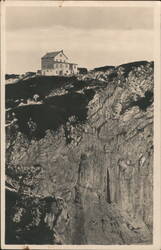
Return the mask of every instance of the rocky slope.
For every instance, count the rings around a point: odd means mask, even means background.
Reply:
[[[153,214],[152,208],[153,202],[152,192],[153,188],[152,178],[153,174],[153,63],[145,62],[132,63],[114,68],[111,72],[95,72],[91,73],[81,80],[74,78],[45,78],[37,78],[6,87],[7,96],[6,101],[7,112],[6,117],[7,121],[6,130],[6,199],[7,203],[6,220],[6,242],[12,244],[91,244],[150,244],[152,240]],[[42,104],[19,106],[20,99],[31,98],[36,92],[40,97]]]

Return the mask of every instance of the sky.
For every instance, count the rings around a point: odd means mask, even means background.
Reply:
[[[118,65],[124,63],[141,60],[153,60],[153,38],[154,34],[153,23],[153,9],[150,7],[60,7],[38,7],[10,6],[6,8],[6,73],[24,73],[28,71],[36,71],[41,68],[41,57],[47,52],[55,51],[63,49],[65,54],[68,56],[70,62],[77,63],[79,67],[86,67],[90,69],[101,66],[110,65]]]

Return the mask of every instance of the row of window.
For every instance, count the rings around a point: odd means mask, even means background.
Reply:
[[[65,60],[57,59],[53,60],[59,62],[67,62]]]
[[[61,68],[65,67],[68,68],[68,64],[54,64],[54,68]]]
[[[66,68],[64,67],[69,68],[69,64],[54,64],[54,68],[64,68],[62,67]],[[76,69],[76,65],[73,65],[73,68]]]
[[[48,69],[53,67],[55,69],[69,69],[70,67],[70,65],[68,64],[64,64],[60,63],[62,64],[57,63],[53,64],[46,64],[46,63],[42,65],[43,68],[46,69],[44,68]],[[76,69],[76,65],[72,65],[72,68],[75,69]]]
[[[46,72],[52,72],[54,70],[50,69],[52,70],[48,69],[47,68]],[[60,72],[64,73],[62,72],[64,71],[56,71],[56,74],[60,74]],[[69,73],[69,71],[66,71],[66,73]]]

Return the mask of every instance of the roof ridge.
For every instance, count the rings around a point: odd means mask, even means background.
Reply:
[[[41,58],[43,58],[50,56],[48,57],[54,57],[60,53],[61,52],[63,52],[63,50],[61,50],[57,51],[48,52]]]
[[[56,57],[59,53],[63,53],[64,56],[68,59],[68,58],[64,53],[63,48],[62,50],[50,52],[47,52],[42,58],[42,59],[45,58],[49,58],[47,57],[51,58],[55,58],[55,55]]]

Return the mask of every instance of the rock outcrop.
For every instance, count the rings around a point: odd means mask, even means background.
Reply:
[[[152,244],[153,212],[153,92],[153,62],[140,63],[115,67],[110,73],[103,72],[105,80],[90,78],[90,74],[86,76],[86,81],[74,79],[65,79],[66,83],[64,87],[65,93],[55,95],[54,88],[51,83],[48,92],[43,96],[33,79],[32,84],[26,85],[27,93],[38,93],[42,98],[43,104],[20,107],[15,104],[15,100],[19,99],[18,94],[11,95],[10,89],[7,105],[12,107],[7,112],[8,125],[6,129],[6,156],[7,210],[6,223],[7,233],[6,242],[12,244],[38,244],[38,239],[42,238],[40,244],[97,244],[101,245],[122,244]],[[15,229],[14,236],[10,237],[9,227]],[[12,186],[13,191],[8,189]]]

